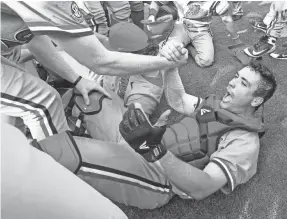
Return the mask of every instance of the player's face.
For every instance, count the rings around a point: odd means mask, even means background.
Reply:
[[[259,102],[258,97],[254,97],[253,94],[256,90],[260,81],[261,77],[260,74],[257,73],[248,67],[246,67],[238,71],[234,77],[229,83],[227,87],[227,91],[222,100],[220,104],[221,108],[226,109],[235,113],[244,113],[247,108],[258,105]]]

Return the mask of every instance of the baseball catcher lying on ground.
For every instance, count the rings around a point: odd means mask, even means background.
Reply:
[[[233,191],[235,187],[246,182],[256,173],[259,148],[259,137],[264,131],[264,126],[261,120],[254,116],[255,111],[272,96],[276,88],[276,82],[271,72],[265,67],[258,63],[252,63],[240,70],[228,84],[226,93],[223,98],[213,96],[203,99],[186,94],[179,81],[177,86],[171,87],[170,99],[174,93],[181,102],[175,103],[178,109],[188,117],[166,129],[165,125],[169,112],[165,112],[154,126],[149,121],[139,104],[131,104],[124,114],[119,126],[119,130],[123,138],[120,144],[74,136],[69,132],[58,134],[41,141],[33,141],[33,146],[51,155],[53,158],[111,200],[121,203],[145,209],[151,209],[159,207],[167,203],[175,194],[185,198],[202,199],[219,190],[227,194]],[[98,117],[99,122],[110,121],[111,117]],[[178,76],[171,71],[166,73],[167,77]]]

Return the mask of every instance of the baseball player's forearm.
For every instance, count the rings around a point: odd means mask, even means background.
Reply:
[[[159,70],[166,69],[179,66],[186,63],[186,60],[181,60],[178,62],[169,61],[163,57],[153,56],[148,56],[117,52],[109,51],[100,43],[96,36],[92,35],[76,38],[69,38],[61,36],[51,36],[54,41],[70,55],[83,65],[95,72],[99,74],[106,75],[113,75],[117,76],[128,75],[132,75],[148,73]]]
[[[34,56],[40,63],[48,68],[60,76],[69,81],[73,84],[79,76],[69,64],[62,56],[61,52],[54,46],[50,38],[46,36],[37,36],[32,39],[32,40],[27,46],[27,47]]]
[[[148,74],[155,71],[172,68],[178,66],[179,64],[175,62],[171,61],[168,61],[166,58],[157,56],[151,56],[131,54],[129,53],[110,52],[109,55],[110,60],[109,58],[107,65],[106,63],[106,68],[110,70],[106,73],[108,74],[120,76],[121,75],[131,75],[144,74]]]
[[[203,171],[192,166],[191,165],[180,160],[174,155],[170,152],[167,152],[167,154],[159,160],[161,166],[165,175],[172,183],[172,184],[185,193],[189,196],[195,199],[202,199],[206,197],[206,191],[213,187],[212,184],[213,180],[208,174]]]
[[[172,68],[174,69],[169,69],[165,71],[164,71],[163,75],[164,79],[164,90],[168,104],[175,110],[178,112],[188,116],[189,115],[194,112],[194,111],[197,106],[201,101],[201,98],[188,94],[186,92],[178,71],[178,68]]]

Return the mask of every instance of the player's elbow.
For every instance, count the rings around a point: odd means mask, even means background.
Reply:
[[[195,200],[202,200],[219,190],[215,187],[214,188],[212,181],[206,181],[200,185],[196,186],[198,187],[192,191],[186,194],[188,194]]]

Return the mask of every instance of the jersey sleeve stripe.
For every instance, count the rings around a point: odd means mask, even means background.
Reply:
[[[93,35],[91,28],[87,27],[86,28],[74,29],[66,29],[60,28],[53,26],[36,26],[32,27],[33,26],[29,27],[31,31],[32,31],[34,35],[46,35],[58,33],[66,33],[71,34],[74,36],[84,36]]]
[[[235,187],[235,179],[231,171],[228,167],[222,160],[217,158],[214,158],[210,161],[218,165],[222,170],[226,176],[228,181],[228,185],[230,186],[231,191],[233,191]]]
[[[58,26],[60,25],[54,25],[49,22],[41,21],[43,22],[35,21],[31,22],[25,22],[27,26],[32,27],[57,27],[65,30],[80,29],[90,29],[89,26],[81,24],[73,25],[64,25]]]

